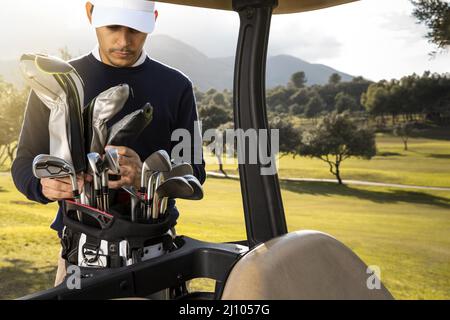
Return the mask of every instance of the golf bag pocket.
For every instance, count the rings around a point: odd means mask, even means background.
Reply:
[[[63,248],[62,257],[70,263],[81,267],[98,268],[114,268],[126,266],[153,258],[172,250],[173,246],[173,237],[170,230],[175,226],[179,211],[173,210],[163,221],[153,224],[143,224],[130,222],[124,213],[114,211],[122,207],[112,207],[109,214],[90,207],[67,200],[63,204],[63,217],[64,229],[61,242]]]

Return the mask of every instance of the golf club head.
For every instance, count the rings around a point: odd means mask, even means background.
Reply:
[[[54,156],[41,154],[35,157],[32,164],[32,170],[35,177],[39,179],[46,178],[58,178],[67,177],[75,174],[75,171],[72,165],[63,159]]]
[[[39,179],[48,178],[61,178],[70,177],[72,186],[73,195],[75,199],[79,199],[79,193],[76,174],[75,170],[71,164],[61,158],[50,155],[41,154],[35,157],[32,164],[32,170],[35,177]]]
[[[107,169],[111,170],[112,174],[119,175],[120,175],[119,155],[118,150],[115,148],[108,148],[105,153],[105,159],[104,161],[107,168]]]
[[[153,221],[157,221],[159,218],[164,216],[167,208],[168,198],[175,198],[186,199],[192,196],[194,191],[187,180],[182,177],[174,177],[165,181],[157,187],[154,197],[152,207],[152,217]]]
[[[169,155],[165,150],[158,150],[147,157],[147,159],[143,162],[141,176],[141,189],[145,188],[147,184],[150,175],[156,172],[166,172],[170,171],[172,167]]]
[[[164,181],[165,180],[166,180],[173,177],[189,175],[193,175],[193,170],[192,166],[188,163],[184,162],[185,163],[181,163],[173,165],[171,170],[168,172],[163,172]]]
[[[65,89],[57,74],[48,73],[39,68],[36,61],[41,55],[33,54],[23,54],[20,60],[20,68],[25,81],[32,89],[36,95],[50,111],[48,127],[49,129],[49,138],[50,154],[63,159],[73,164],[70,142],[71,137],[70,126],[68,122],[69,114],[69,110],[67,104],[67,94]]]
[[[100,175],[103,169],[103,162],[100,155],[97,153],[90,153],[86,155],[88,160],[89,166],[89,172],[92,173],[94,182],[94,188],[97,190],[101,189],[100,188],[100,182],[99,184]]]
[[[55,104],[65,100],[65,92],[58,81],[51,73],[43,72],[38,66],[36,62],[37,58],[42,55],[34,54],[24,54],[20,59],[20,66],[21,72],[26,82],[44,103],[47,107],[51,109],[55,107]]]
[[[147,126],[149,125],[153,118],[153,108],[148,102],[143,108],[136,111],[126,116],[121,120],[113,125],[108,131],[108,137],[106,145],[119,145],[128,146],[136,140]]]
[[[36,55],[36,66],[44,72],[51,74],[67,74],[72,72],[76,70],[70,65],[70,64],[63,60],[59,58],[46,55]]]
[[[194,190],[192,195],[185,199],[192,200],[199,200],[203,199],[204,195],[203,187],[196,177],[192,175],[185,175],[184,177],[188,182],[193,189]]]
[[[174,177],[165,181],[156,189],[156,193],[160,199],[165,197],[185,199],[193,195],[194,190],[189,183],[184,177]]]
[[[84,90],[81,78],[73,67],[67,62],[55,57],[39,54],[26,54],[21,57],[21,69],[26,81],[42,101],[51,111],[49,124],[50,142],[50,153],[63,158],[69,160],[68,150],[69,152],[71,161],[77,173],[86,170],[84,140],[84,133],[83,120],[81,114],[84,101]]]
[[[91,126],[90,124],[91,131],[89,137],[89,148],[90,152],[101,152],[105,146],[108,134],[108,131],[106,123],[114,117],[118,112],[122,110],[129,97],[130,89],[127,84],[122,84],[111,88],[101,93],[91,102],[90,107],[86,112],[91,112],[90,119]]]

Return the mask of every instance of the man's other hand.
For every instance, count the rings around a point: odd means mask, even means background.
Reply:
[[[118,189],[124,186],[133,186],[137,189],[139,189],[140,185],[141,172],[142,168],[142,163],[138,154],[133,150],[127,147],[121,146],[106,146],[105,150],[109,148],[114,148],[118,149],[119,157],[120,175],[121,179],[116,181],[109,181],[109,188],[114,189]]]
[[[57,201],[67,199],[73,199],[73,190],[70,176],[65,178],[42,178],[40,181],[42,188],[42,193],[48,200],[53,201]],[[78,187],[80,191],[83,190],[84,184],[84,176],[78,173],[77,178]]]

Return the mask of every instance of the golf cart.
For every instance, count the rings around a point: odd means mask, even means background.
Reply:
[[[368,285],[367,266],[350,249],[329,235],[316,231],[300,231],[288,233],[277,175],[261,175],[260,170],[263,166],[258,160],[258,164],[239,164],[239,169],[247,236],[247,240],[230,243],[211,243],[199,241],[185,236],[176,236],[174,240],[177,249],[166,254],[140,263],[124,267],[98,270],[81,268],[81,289],[71,290],[64,284],[51,289],[26,296],[21,299],[112,299],[132,297],[148,297],[167,288],[180,288],[178,299],[361,299],[393,299],[391,295],[381,283],[378,288],[371,290]],[[234,121],[236,129],[268,129],[265,98],[265,72],[270,23],[272,14],[291,13],[320,9],[354,1],[349,0],[167,0],[160,2],[236,11],[240,17],[240,27],[235,66],[234,99]],[[215,293],[186,293],[184,283],[195,278],[208,278],[216,281]]]

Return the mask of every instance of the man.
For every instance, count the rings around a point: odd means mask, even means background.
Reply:
[[[70,62],[80,75],[85,85],[85,106],[102,91],[126,82],[132,89],[134,98],[128,100],[123,109],[108,122],[108,128],[128,114],[136,110],[149,101],[153,107],[153,121],[131,146],[113,146],[119,149],[120,161],[121,179],[117,181],[109,181],[110,189],[118,189],[125,185],[139,187],[142,161],[155,151],[163,149],[170,153],[176,142],[171,142],[171,134],[176,129],[181,128],[188,129],[194,142],[194,136],[200,134],[199,126],[195,124],[198,116],[192,85],[189,79],[180,72],[149,58],[143,49],[148,35],[153,31],[158,14],[153,1],[139,0],[97,0],[94,4],[86,2],[86,11],[89,21],[96,29],[98,45],[91,53]],[[49,135],[48,131],[49,111],[34,92],[30,92],[16,158],[12,166],[12,174],[16,187],[31,200],[44,204],[58,200],[60,207],[57,216],[51,226],[60,236],[63,229],[61,207],[61,200],[72,198],[72,187],[69,179],[38,179],[33,176],[31,166],[35,155],[49,153]],[[196,148],[193,143],[190,156],[195,175],[202,184],[205,180],[205,172],[201,146]],[[55,285],[60,284],[65,275],[65,261],[60,258]],[[78,175],[80,191],[85,177]],[[193,164],[194,157],[202,159],[201,164]],[[171,200],[169,207],[175,209],[175,201]]]

